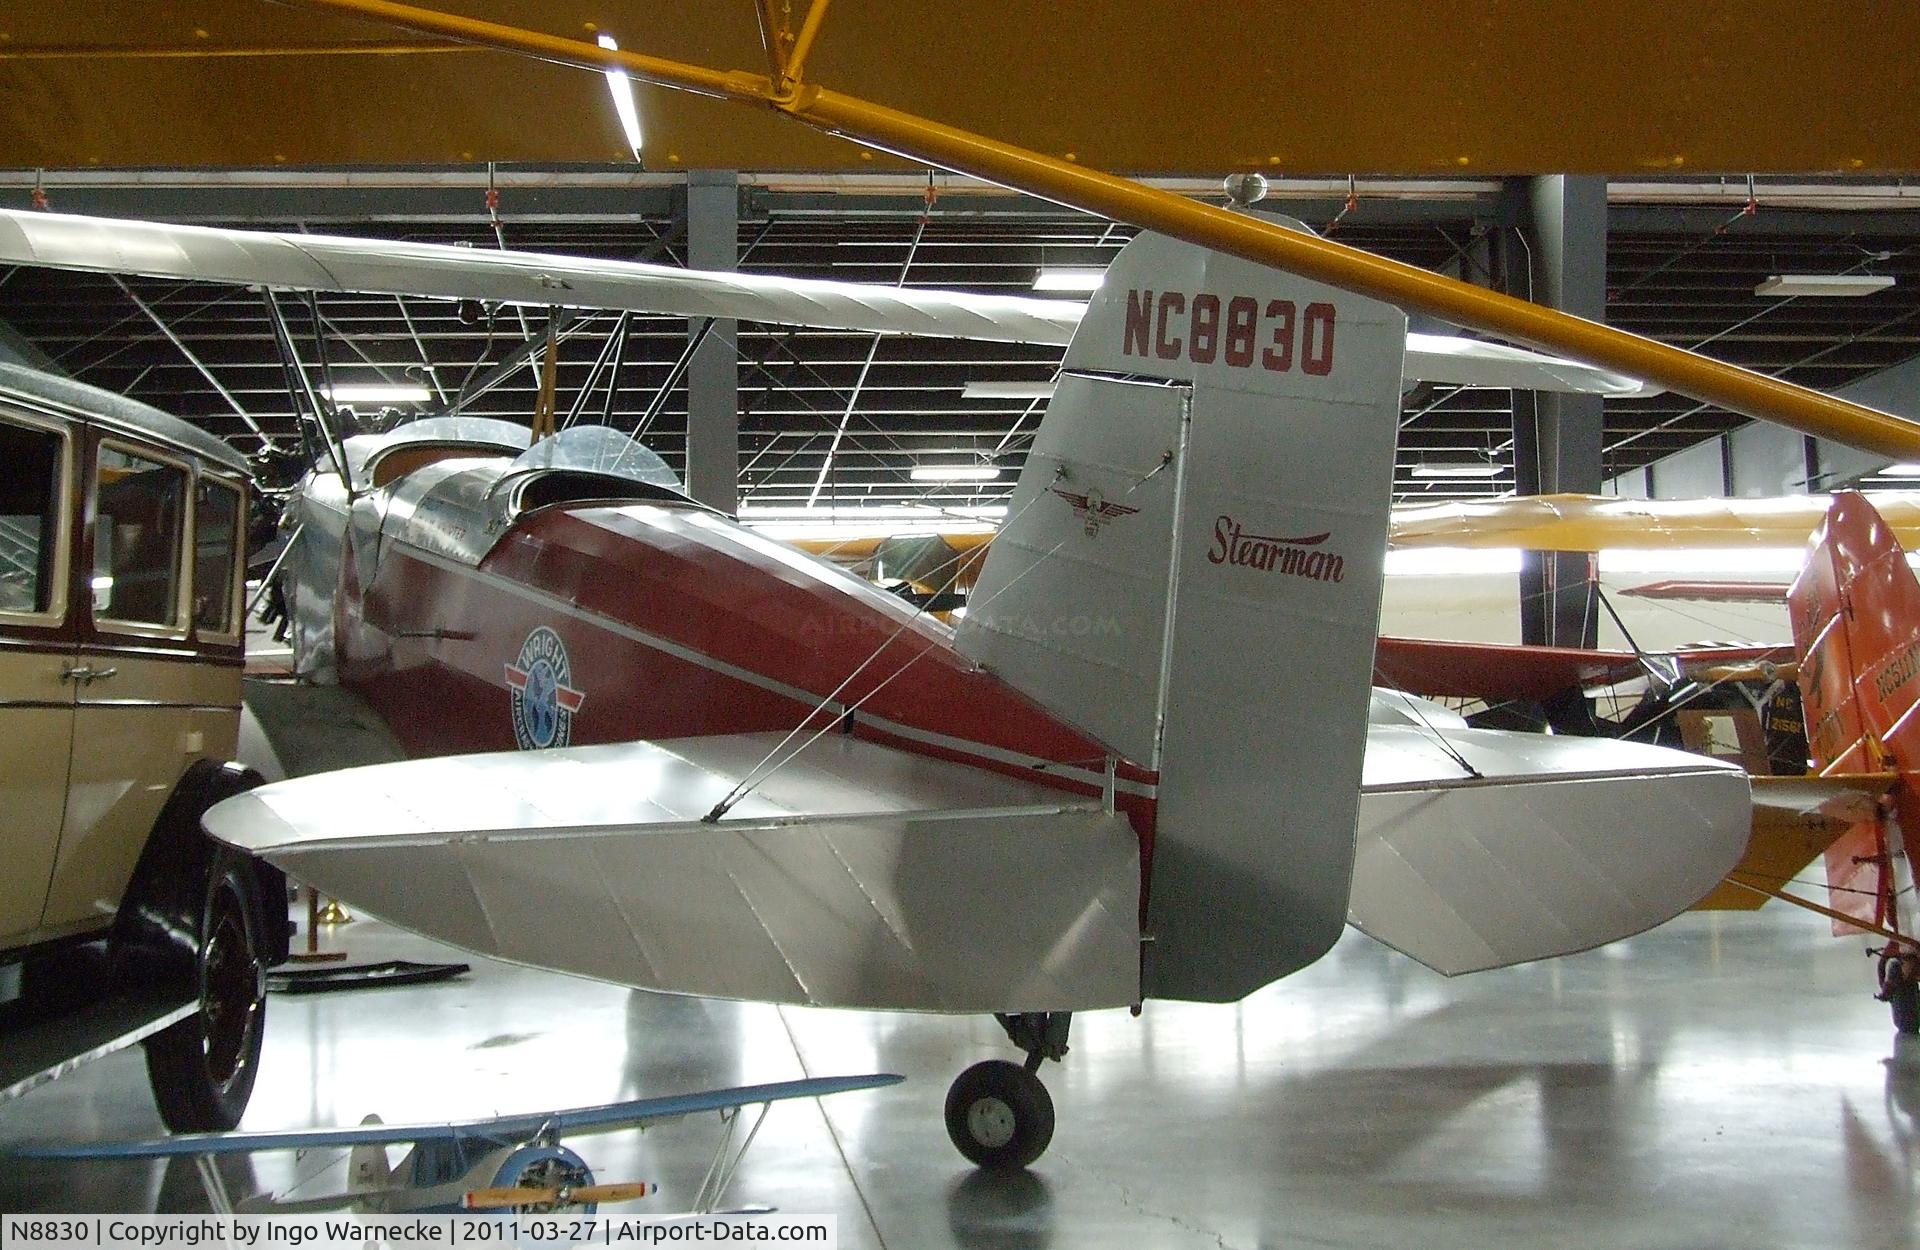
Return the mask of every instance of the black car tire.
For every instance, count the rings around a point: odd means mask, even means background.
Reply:
[[[264,1033],[266,982],[266,961],[261,908],[254,871],[239,855],[221,849],[212,855],[207,872],[197,940],[198,1009],[146,1041],[145,1048],[150,1080],[161,1118],[172,1132],[224,1131],[236,1127],[245,1109],[257,1075]]]

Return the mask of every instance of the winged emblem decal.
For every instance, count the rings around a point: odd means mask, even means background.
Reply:
[[[1139,508],[1107,502],[1098,489],[1089,490],[1086,494],[1078,494],[1056,486],[1051,488],[1053,493],[1066,501],[1075,513],[1084,523],[1084,531],[1089,538],[1095,536],[1104,523],[1139,512]]]

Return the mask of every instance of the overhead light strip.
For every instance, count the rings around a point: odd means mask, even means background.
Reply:
[[[425,403],[433,398],[432,392],[424,385],[402,384],[338,384],[324,389],[327,399],[336,404],[373,403]]]
[[[630,150],[636,163],[642,163],[642,134],[633,82],[624,70],[608,70],[604,73],[612,98],[614,107]],[[612,35],[602,33],[597,36],[598,46],[610,50],[618,50],[618,44]]]
[[[1777,297],[1861,297],[1888,289],[1895,285],[1895,278],[1888,275],[1854,274],[1784,274],[1769,276],[1754,288],[1755,295]]]

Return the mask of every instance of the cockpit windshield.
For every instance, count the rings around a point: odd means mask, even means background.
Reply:
[[[662,458],[621,431],[605,426],[576,426],[541,441],[518,457],[511,467],[512,471],[541,468],[553,468],[583,470],[625,478],[684,494],[680,481]]]
[[[364,488],[368,484],[370,473],[369,462],[384,458],[397,449],[415,444],[471,444],[475,456],[510,454],[529,446],[530,432],[526,426],[501,419],[463,416],[429,417],[410,422],[384,434],[355,435],[346,439],[343,446],[348,468],[356,487]],[[332,463],[324,455],[319,462],[323,469]]]

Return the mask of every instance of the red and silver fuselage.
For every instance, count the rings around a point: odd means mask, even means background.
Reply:
[[[407,753],[416,756],[746,733],[826,730],[1016,777],[1081,796],[1112,790],[1146,842],[1151,836],[1153,778],[956,652],[948,627],[859,577],[660,489],[644,500],[593,495],[627,488],[574,471],[510,471],[506,457],[450,456],[347,502],[334,473],[310,477],[297,512],[310,542],[326,552],[294,586],[296,619],[329,618],[296,659],[303,672],[335,675],[379,711]],[[543,493],[577,495],[542,503]]]

